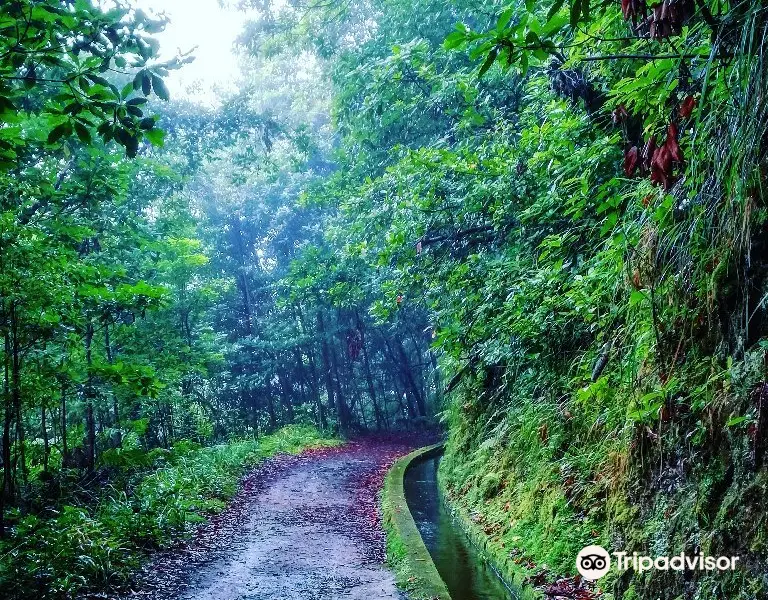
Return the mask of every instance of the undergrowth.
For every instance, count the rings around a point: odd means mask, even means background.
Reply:
[[[272,434],[256,439],[245,439],[205,448],[188,441],[178,442],[171,450],[155,453],[154,466],[119,483],[112,481],[104,484],[97,502],[68,504],[49,509],[42,514],[22,516],[0,544],[0,589],[4,589],[4,597],[19,600],[30,598],[49,599],[70,598],[85,590],[118,588],[126,584],[150,551],[169,546],[191,532],[209,516],[223,510],[229,499],[236,493],[242,474],[265,459],[279,453],[298,453],[310,447],[334,445],[339,441],[325,437],[312,426],[288,426]]]

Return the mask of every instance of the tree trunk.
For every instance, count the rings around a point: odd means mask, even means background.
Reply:
[[[382,430],[384,426],[380,408],[378,404],[370,366],[369,358],[366,346],[366,339],[363,322],[358,313],[355,313],[358,331],[360,332],[361,350],[363,359],[363,363],[368,391],[371,400],[376,422],[377,429]]]
[[[86,403],[86,413],[85,418],[86,432],[85,465],[89,472],[93,471],[95,466],[96,438],[94,411],[94,397],[95,393],[93,377],[91,372],[92,360],[92,342],[94,331],[92,323],[89,321],[86,331],[85,339],[86,362],[88,371],[85,389]]]
[[[14,411],[16,419],[16,426],[17,456],[15,457],[21,464],[22,482],[26,484],[28,478],[25,453],[25,430],[23,418],[21,391],[21,353],[20,342],[18,336],[18,322],[16,316],[15,307],[11,309],[12,328],[12,382],[11,391]]]
[[[348,404],[345,399],[342,387],[341,380],[339,373],[338,360],[334,346],[330,346],[330,360],[336,386],[335,392],[336,402],[336,410],[339,420],[340,430],[342,434],[346,434],[350,431],[351,421],[351,416]]]
[[[281,397],[284,409],[286,411],[287,423],[293,423],[294,419],[294,411],[291,392],[289,390],[289,380],[287,375],[284,370],[278,368],[278,375],[281,391]]]
[[[277,423],[274,404],[272,385],[271,380],[267,378],[266,389],[266,397],[270,428],[270,432],[271,432],[277,429]]]
[[[61,387],[61,437],[62,467],[67,468],[69,465],[69,457],[67,437],[67,426],[66,387],[66,383],[62,378]]]
[[[318,311],[317,316],[317,328],[320,339],[321,347],[321,355],[323,366],[325,384],[329,409],[336,410],[340,428],[343,433],[347,433],[349,424],[345,410],[338,410],[346,406],[343,400],[338,398],[338,394],[334,388],[334,383],[332,373],[333,365],[326,334],[322,311]]]
[[[412,394],[416,402],[418,408],[419,416],[426,417],[426,408],[424,398],[415,379],[403,345],[401,341],[397,339],[396,346],[400,359],[400,367],[406,383]]]
[[[10,358],[11,354],[10,349],[10,337],[7,330],[4,336],[4,384],[3,388],[4,396],[4,420],[2,446],[3,474],[3,485],[0,495],[0,536],[4,536],[5,531],[4,516],[6,502],[12,503],[14,498],[14,491],[11,468],[11,441],[10,437],[11,427],[13,420],[13,409],[10,391]]]
[[[406,406],[409,419],[413,419],[417,416],[416,409],[413,400],[413,396],[410,392],[409,388],[403,374],[403,367],[401,363],[401,358],[396,355],[387,337],[382,334],[382,338],[384,341],[390,355],[396,375],[392,377],[393,384],[397,392],[401,408],[403,403],[401,399],[405,399]],[[398,378],[405,388],[402,392],[398,384]]]
[[[114,442],[116,447],[122,447],[122,434],[120,430],[120,417],[118,399],[117,395],[112,389],[111,393],[112,397],[112,411],[113,425],[116,430]],[[104,326],[104,339],[105,351],[108,363],[111,365],[113,362],[113,355],[111,346],[109,322],[107,321]]]
[[[236,243],[239,255],[240,269],[238,278],[242,295],[246,319],[246,332],[248,336],[252,336],[254,331],[253,314],[250,289],[246,271],[245,254],[245,250],[243,242],[243,233],[238,220],[232,219],[232,229],[236,235]]]
[[[325,407],[321,400],[319,388],[316,363],[311,349],[308,353],[310,369],[311,385],[311,391],[316,408],[321,429],[327,429],[328,425],[326,416]]]
[[[316,362],[314,356],[315,348],[311,345],[307,350],[311,381],[311,390],[316,407],[320,427],[325,430],[328,426],[324,405],[322,403],[320,395],[319,384]],[[300,306],[296,306],[298,317],[304,334],[308,336],[308,332],[303,313]]]
[[[43,468],[44,472],[48,472],[50,449],[46,418],[46,409],[44,403],[41,407],[41,431],[43,439],[44,445],[43,464]]]

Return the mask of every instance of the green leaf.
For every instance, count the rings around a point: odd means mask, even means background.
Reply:
[[[527,75],[529,68],[529,53],[524,51],[520,56],[520,71],[522,76],[524,77]]]
[[[460,31],[454,31],[446,37],[443,43],[443,47],[448,50],[457,48],[463,44],[466,40],[466,36],[464,32]]]
[[[145,72],[144,70],[140,70],[136,75],[132,83],[133,89],[137,91],[141,89],[143,85],[143,80]]]
[[[493,48],[488,55],[485,61],[481,67],[477,76],[481,77],[487,72],[494,63],[498,55],[498,48]]]
[[[550,21],[560,10],[564,4],[566,0],[556,0],[550,9],[547,15],[547,21]]]
[[[152,74],[152,86],[156,95],[163,100],[168,101],[170,97],[169,92],[164,82],[161,78],[154,74]]]
[[[526,35],[525,41],[527,45],[534,46],[539,46],[542,44],[541,40],[538,35],[534,31],[529,31]]]
[[[573,0],[571,7],[570,20],[570,24],[572,28],[576,28],[580,18],[582,9],[582,0]]]
[[[501,13],[498,20],[496,28],[498,32],[503,31],[509,24],[511,20],[514,13],[514,9],[510,7]]]
[[[143,95],[148,96],[152,91],[152,80],[149,75],[146,71],[142,71],[142,75],[141,84]]]
[[[63,137],[71,135],[72,131],[72,126],[69,122],[65,122],[55,127],[49,134],[47,140],[49,144],[53,144],[59,141]]]
[[[159,147],[164,147],[165,131],[160,129],[151,129],[153,130],[146,131],[145,134],[146,139],[154,146]]]
[[[631,307],[635,306],[641,303],[645,300],[646,296],[644,293],[638,290],[636,290],[631,293],[629,303]]]
[[[90,145],[92,142],[92,137],[90,131],[83,124],[79,122],[75,122],[74,127],[75,132],[78,138],[83,144]]]
[[[551,36],[559,32],[565,25],[569,23],[569,19],[566,15],[558,13],[550,17],[542,29],[541,34],[545,37]],[[548,46],[551,46],[551,51],[554,51],[554,46],[550,40],[547,40]]]

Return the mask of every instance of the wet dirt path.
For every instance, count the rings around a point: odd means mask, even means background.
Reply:
[[[230,508],[207,524],[188,545],[159,555],[144,571],[143,584],[129,596],[165,600],[382,600],[403,598],[395,587],[394,576],[383,566],[384,540],[378,521],[377,496],[383,477],[392,461],[409,450],[410,443],[352,443],[341,448],[314,451],[299,457],[279,457],[270,461],[244,481],[243,487]]]

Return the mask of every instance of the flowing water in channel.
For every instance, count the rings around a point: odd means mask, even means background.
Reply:
[[[518,596],[506,587],[491,568],[483,561],[478,552],[451,516],[438,491],[437,474],[440,458],[434,458],[411,465],[405,476],[405,493],[409,508],[427,547],[441,576],[446,583],[453,600],[515,600]]]

